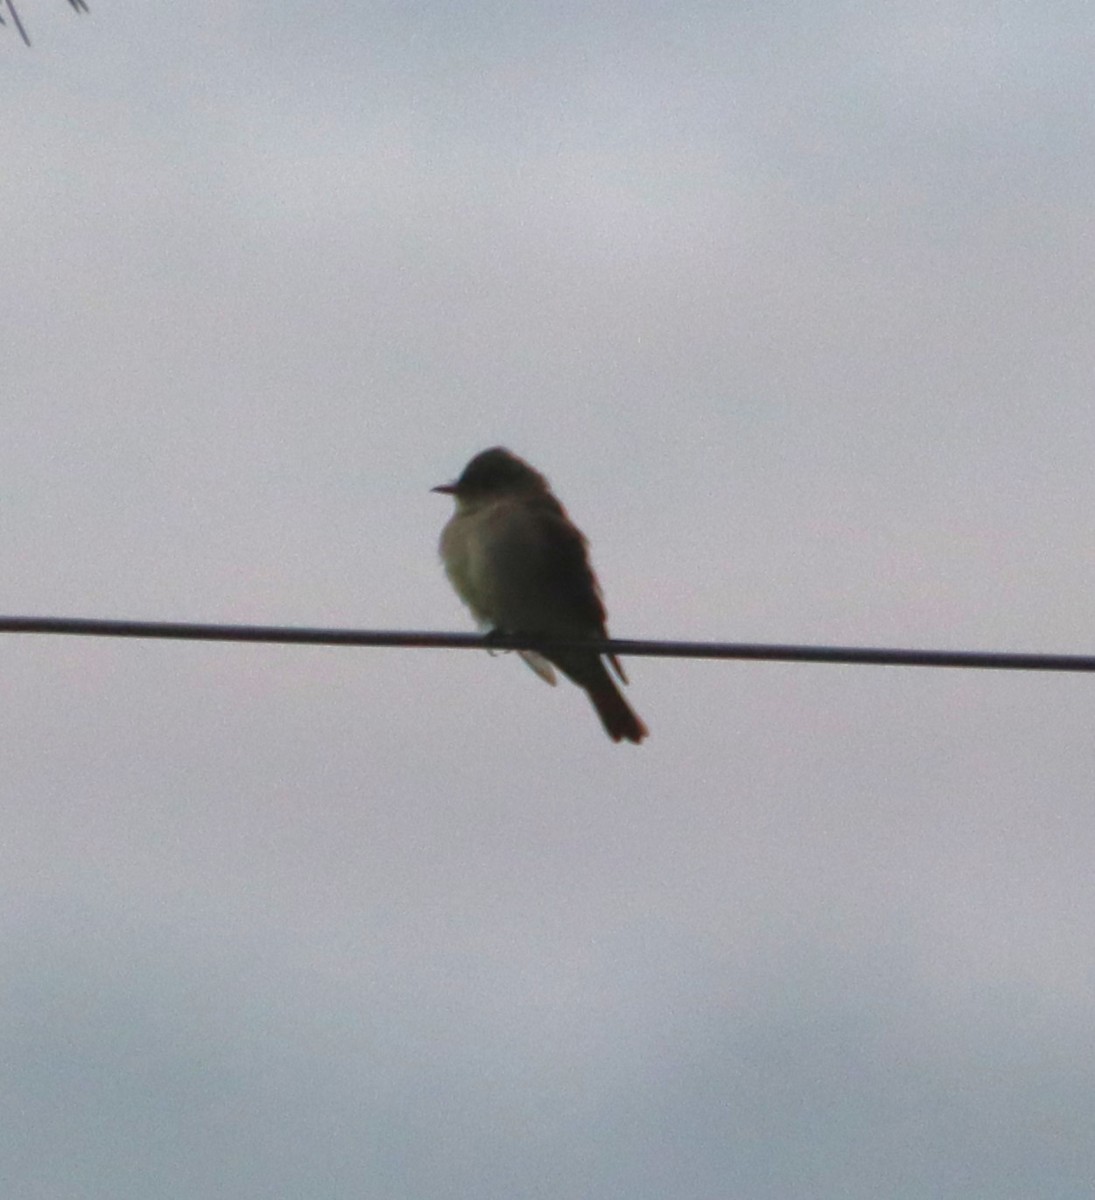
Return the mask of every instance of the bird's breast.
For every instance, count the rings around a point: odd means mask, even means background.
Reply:
[[[455,514],[443,529],[440,545],[440,553],[446,573],[457,593],[479,621],[494,624],[497,620],[493,604],[494,588],[489,530],[481,512]]]
[[[479,621],[493,628],[512,629],[543,628],[545,602],[551,601],[535,583],[541,572],[543,550],[541,532],[534,512],[518,502],[500,500],[455,515],[444,529],[440,549],[446,571],[455,589]]]

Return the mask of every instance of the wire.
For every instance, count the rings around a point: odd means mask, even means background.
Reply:
[[[1081,655],[818,646],[621,639],[546,642],[543,638],[413,631],[385,631],[277,626],[229,625],[52,617],[0,616],[0,633],[315,645],[510,650],[542,650],[548,645],[563,648],[581,647],[624,656],[782,661],[844,664],[1095,673],[1095,656]]]
[[[29,47],[31,43],[24,26],[14,5],[14,0],[6,0],[7,9],[16,28],[24,44]],[[4,23],[2,17],[0,17],[0,24]]]
[[[3,0],[17,30],[22,40],[26,46],[31,47],[31,42],[24,26],[15,7],[14,0]],[[85,13],[89,12],[86,0],[68,0],[70,7],[77,13]],[[0,26],[6,24],[2,16],[0,16]]]

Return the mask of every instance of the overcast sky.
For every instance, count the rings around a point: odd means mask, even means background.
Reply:
[[[33,49],[0,29],[0,322],[4,359],[0,453],[0,613],[466,630],[473,627],[438,567],[435,542],[452,504],[430,492],[486,445],[507,444],[546,473],[588,536],[619,636],[1095,652],[1095,153],[1095,15],[1088,0],[708,3],[336,3],[304,5],[99,0],[81,17],[58,0],[21,0]],[[13,1200],[952,1200],[1080,1200],[1095,1179],[1095,681],[1073,676],[633,659],[629,698],[652,731],[642,747],[611,745],[579,690],[546,687],[512,655],[6,637],[0,638],[0,1190]]]

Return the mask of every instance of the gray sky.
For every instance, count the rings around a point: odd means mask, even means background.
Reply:
[[[618,635],[1092,652],[1095,626],[1093,16],[1089,3],[488,4],[168,5],[102,0],[80,19],[59,2],[22,0],[34,50],[0,30],[0,249],[5,433],[0,442],[0,612],[470,629],[435,560],[448,502],[428,492],[486,444],[506,443],[547,473],[591,541]],[[1095,693],[1085,677],[633,660],[630,698],[653,732],[642,748],[612,746],[575,688],[547,689],[513,658],[451,652],[299,649],[5,637],[0,647],[1,1181],[12,1200],[517,1200],[1078,1199],[1095,1178]]]

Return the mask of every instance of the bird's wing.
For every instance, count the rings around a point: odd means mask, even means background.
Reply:
[[[584,635],[606,638],[606,613],[599,585],[589,559],[588,541],[569,518],[564,508],[553,495],[547,495],[539,503],[543,534],[541,553],[536,560],[537,576],[535,585],[549,595],[555,610]],[[626,674],[615,655],[606,655],[622,682],[627,683]]]

